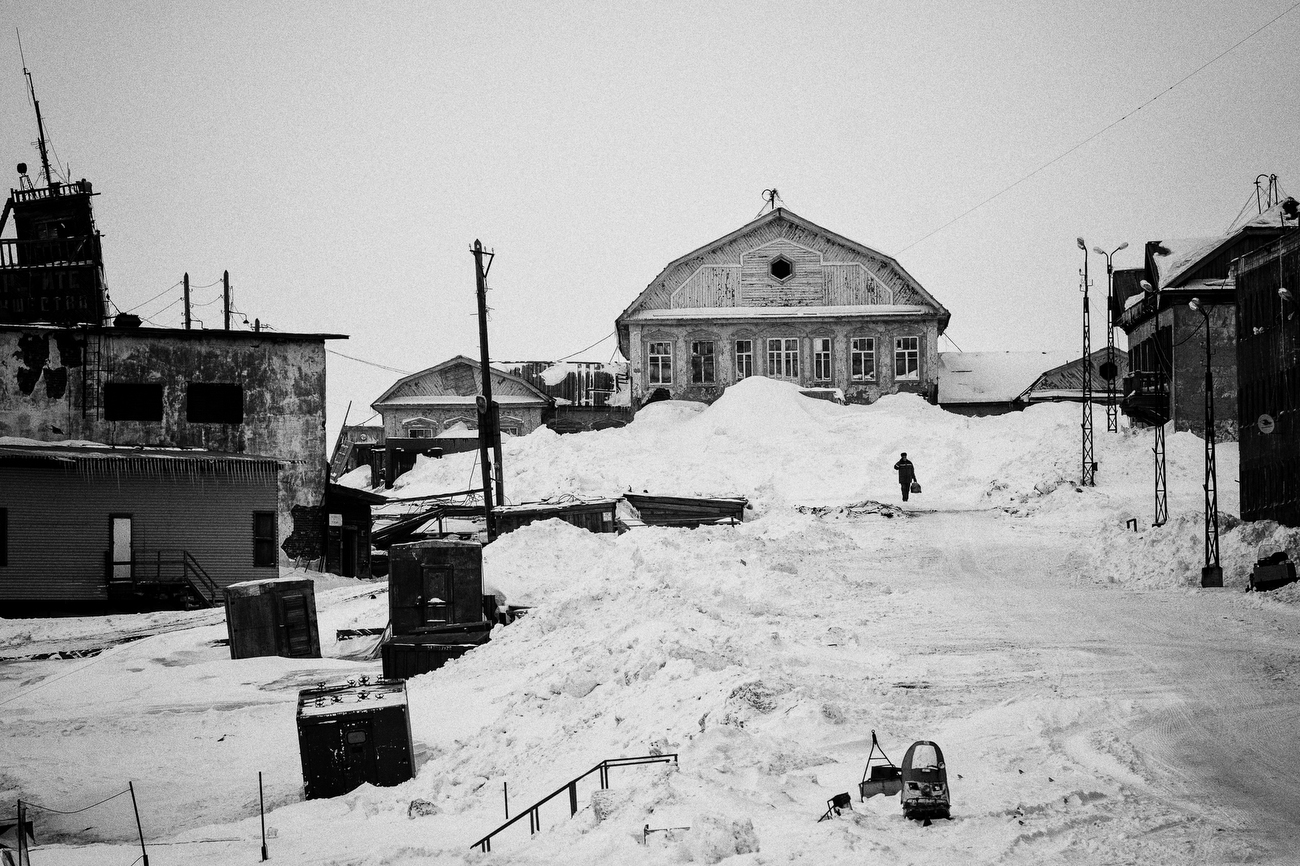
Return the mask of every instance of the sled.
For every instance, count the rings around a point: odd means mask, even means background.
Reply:
[[[930,741],[916,741],[906,752],[901,769],[902,792],[900,798],[904,816],[911,819],[928,821],[933,818],[949,818],[950,805],[948,784],[943,754],[938,745]]]
[[[872,735],[872,745],[859,789],[861,802],[876,795],[897,795],[902,790],[901,771],[885,754],[879,745],[874,729]],[[873,761],[880,762],[873,765]]]

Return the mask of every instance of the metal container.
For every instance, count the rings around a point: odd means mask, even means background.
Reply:
[[[272,578],[231,584],[225,588],[225,607],[231,659],[268,656],[321,658],[313,582],[310,578]]]
[[[381,680],[368,684],[364,677],[359,682],[306,689],[299,692],[297,724],[305,790],[308,799],[338,796],[367,783],[379,786],[394,786],[413,778],[415,770],[405,682]]]
[[[453,624],[483,622],[482,547],[478,542],[442,539],[393,545],[389,552],[390,565],[389,584],[390,618],[393,634],[404,637],[437,631]]]

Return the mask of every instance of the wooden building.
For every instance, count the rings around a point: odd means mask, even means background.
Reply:
[[[1113,369],[1108,368],[1110,347],[1103,347],[1092,352],[1085,372],[1081,358],[1076,357],[1043,372],[1019,395],[1018,400],[1025,405],[1047,402],[1082,402],[1084,375],[1088,377],[1091,401],[1099,405],[1107,405],[1110,393],[1108,385],[1114,383],[1116,405],[1121,401],[1123,393],[1122,382],[1128,373],[1128,354],[1119,348],[1114,348]]]
[[[271,458],[174,449],[114,448],[32,444],[0,444],[0,600],[7,611],[23,606],[41,608],[51,604],[92,608],[189,602],[207,605],[221,603],[221,588],[237,582],[277,576],[277,497],[278,461]]]
[[[373,505],[382,505],[388,501],[385,497],[366,491],[331,483],[327,487],[322,509],[324,520],[322,535],[322,571],[348,577],[368,579],[372,576],[370,562],[372,523],[371,509]]]
[[[841,388],[849,402],[868,403],[887,393],[912,392],[934,400],[938,373],[937,340],[948,324],[950,313],[891,257],[822,228],[780,207],[735,231],[671,262],[615,321],[620,349],[630,364],[631,401],[634,409],[650,399],[669,398],[713,402],[728,385],[752,375],[789,380],[807,388]]]
[[[1286,220],[1283,204],[1276,204],[1257,215],[1239,222],[1221,236],[1147,242],[1143,267],[1116,270],[1110,302],[1116,324],[1128,335],[1130,365],[1134,382],[1152,382],[1168,402],[1168,417],[1175,431],[1188,431],[1205,436],[1205,381],[1207,321],[1214,389],[1215,438],[1220,441],[1237,439],[1237,298],[1230,272],[1233,260],[1251,253],[1295,229],[1295,220]],[[1134,393],[1135,412],[1125,412],[1139,422],[1148,419],[1147,393]],[[1191,298],[1199,299],[1201,311],[1189,308]],[[1152,288],[1144,292],[1143,280]]]
[[[281,465],[276,523],[280,536],[276,543],[281,562],[318,557],[318,546],[294,537],[310,535],[318,523],[327,478],[325,432],[325,342],[342,335],[222,330],[0,324],[0,372],[0,435],[52,442],[83,440],[114,446],[197,448],[223,454],[258,454],[277,460]]]
[[[1045,370],[1070,361],[1071,353],[1067,351],[1045,352],[939,352],[938,405],[945,410],[957,414],[976,417],[998,415],[1021,410],[1026,406],[1023,396],[1042,375]]]
[[[1270,519],[1292,527],[1300,527],[1300,232],[1292,231],[1263,247],[1234,261],[1233,272],[1238,308],[1236,358],[1237,362],[1241,516],[1247,520]]]

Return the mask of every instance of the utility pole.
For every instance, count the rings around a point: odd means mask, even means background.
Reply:
[[[187,331],[191,329],[191,300],[189,276],[187,272],[184,275],[184,327]]]
[[[231,310],[230,295],[230,287],[228,270],[223,271],[223,286],[224,330],[230,330],[230,314]]]
[[[1095,247],[1093,251],[1106,257],[1107,275],[1107,357],[1102,376],[1107,380],[1107,432],[1118,432],[1118,412],[1116,386],[1118,368],[1115,362],[1114,331],[1113,258],[1114,254],[1128,247],[1128,243],[1124,242],[1109,253],[1099,247]]]
[[[1163,526],[1168,520],[1166,468],[1165,430],[1165,421],[1155,424],[1155,436],[1153,449],[1155,460],[1155,495],[1153,527]]]
[[[475,261],[478,318],[479,322],[481,377],[481,393],[477,401],[479,429],[479,450],[486,531],[489,543],[497,537],[496,524],[493,512],[493,481],[494,473],[499,482],[501,471],[498,445],[494,450],[495,436],[495,405],[492,399],[487,322],[486,289],[487,272],[490,268],[494,253],[484,251],[481,241],[475,240],[472,250]],[[486,254],[489,262],[485,270],[483,259]],[[496,456],[495,467],[493,462],[494,451]]]
[[[1194,311],[1200,312],[1204,318],[1206,354],[1205,359],[1205,480],[1204,484],[1205,498],[1205,564],[1202,570],[1201,587],[1222,587],[1222,569],[1220,563],[1217,510],[1217,479],[1213,393],[1211,327],[1208,311],[1198,298],[1192,298],[1188,306]]]
[[[1092,371],[1090,345],[1090,321],[1088,265],[1088,249],[1084,239],[1079,237],[1076,244],[1084,253],[1084,267],[1082,273],[1083,310],[1081,376],[1082,388],[1082,435],[1081,486],[1095,486],[1095,474],[1096,468],[1093,449],[1092,392]]]

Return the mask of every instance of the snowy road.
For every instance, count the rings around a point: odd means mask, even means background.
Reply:
[[[895,556],[894,600],[903,594],[906,619],[897,645],[928,656],[925,677],[934,691],[974,689],[976,705],[998,708],[995,717],[1018,722],[1022,731],[953,728],[958,741],[1022,736],[1040,770],[1025,768],[1027,802],[1051,789],[1042,779],[1091,772],[1112,777],[1124,796],[1154,802],[1169,815],[1167,825],[1150,829],[1152,844],[1167,853],[1182,844],[1199,851],[1253,847],[1258,854],[1289,863],[1300,846],[1300,752],[1293,739],[1300,713],[1300,683],[1297,679],[1300,621],[1295,609],[1227,590],[1130,591],[1079,573],[1078,559],[1055,531],[1042,531],[992,512],[930,514],[908,520],[910,532],[922,540]],[[1050,848],[1053,837],[1075,831],[1063,820],[1027,847]],[[1219,845],[1206,837],[1222,833],[1235,840]],[[933,630],[919,628],[929,617]]]

